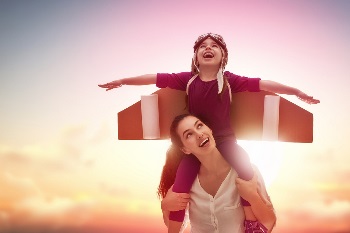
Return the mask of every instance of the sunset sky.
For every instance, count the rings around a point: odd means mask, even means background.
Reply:
[[[133,87],[125,86],[117,90],[106,92],[96,85],[120,78],[149,73],[189,71],[193,53],[192,46],[199,35],[208,32],[220,33],[228,44],[229,60],[226,69],[236,74],[272,80],[298,88],[322,101],[317,105],[308,105],[291,96],[282,96],[314,114],[314,142],[305,144],[272,142],[241,142],[263,174],[277,214],[276,233],[341,233],[350,232],[350,145],[349,141],[350,93],[350,0],[217,1],[105,0],[66,0],[56,1],[34,0],[0,0],[0,233],[99,233],[120,232],[125,233],[166,232],[156,192],[169,141],[118,141],[117,113],[139,100],[141,95],[157,91],[155,86]]]

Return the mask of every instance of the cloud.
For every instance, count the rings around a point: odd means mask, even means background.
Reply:
[[[303,233],[315,232],[324,233],[350,232],[350,227],[349,223],[350,215],[350,200],[339,200],[334,198],[330,199],[329,196],[322,193],[315,192],[305,189],[306,190],[301,189],[297,192],[303,195],[296,195],[293,194],[294,198],[286,198],[285,201],[291,203],[281,208],[282,204],[280,202],[277,208],[277,221],[276,232],[290,233],[294,232]],[[301,196],[304,195],[304,199],[302,199]],[[301,193],[300,190],[304,190]]]
[[[107,124],[103,123],[93,125],[81,124],[68,126],[64,128],[56,140],[45,142],[41,142],[19,146],[11,146],[0,143],[0,163],[11,170],[33,170],[44,173],[47,172],[71,171],[75,170],[80,166],[92,168],[95,164],[96,152],[100,153],[106,138],[110,138],[110,132]]]
[[[299,211],[312,215],[316,218],[325,219],[341,218],[343,217],[350,216],[350,201],[334,200],[330,201],[320,201],[308,202],[300,206]]]
[[[49,230],[58,229],[69,225],[78,226],[89,220],[91,210],[95,204],[92,200],[87,198],[77,200],[74,198],[64,196],[52,195],[45,193],[33,179],[26,177],[20,177],[8,172],[0,173],[0,184],[3,190],[0,194],[0,206],[2,210],[0,212],[0,232],[11,232],[27,227],[44,226],[49,226]]]
[[[131,197],[132,195],[129,189],[125,187],[120,187],[120,185],[118,186],[114,185],[110,185],[104,182],[100,182],[99,187],[100,187],[100,191],[102,191],[102,192],[112,196],[127,196]]]
[[[110,127],[107,123],[103,122],[99,124],[83,124],[67,126],[63,131],[61,137],[61,144],[63,148],[64,148],[68,155],[77,156],[81,155],[85,148],[94,146],[104,142],[106,140],[111,138],[111,134]]]
[[[5,231],[10,231],[9,215],[8,213],[4,211],[0,211],[0,232]]]
[[[33,225],[50,222],[53,228],[59,228],[68,225],[81,225],[89,219],[89,211],[95,204],[90,200],[78,201],[70,198],[64,197],[58,197],[44,198],[37,196],[38,197],[25,198],[21,200],[14,204],[14,208],[17,213],[21,213],[27,215],[28,224]]]
[[[8,172],[4,172],[6,173],[3,173],[3,181],[4,181],[3,185],[6,185],[7,189],[7,193],[10,190],[15,190],[18,195],[16,196],[23,196],[21,197],[30,196],[38,196],[42,195],[42,192],[32,179],[25,177],[16,177],[12,174]]]

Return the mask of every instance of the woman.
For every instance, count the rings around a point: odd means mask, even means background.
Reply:
[[[185,208],[187,200],[189,200],[189,216],[191,223],[191,229],[193,233],[200,232],[216,232],[239,233],[244,232],[244,226],[246,226],[246,232],[250,232],[250,228],[254,225],[261,228],[261,232],[271,232],[276,220],[274,209],[269,201],[265,189],[259,190],[257,183],[257,177],[256,173],[251,181],[245,181],[237,177],[237,174],[221,155],[217,148],[211,129],[195,116],[189,115],[180,115],[174,119],[170,129],[170,134],[172,145],[167,154],[167,158],[162,173],[160,184],[158,190],[158,194],[163,198],[162,202],[162,206],[165,222],[168,227],[168,232],[179,232],[183,223],[168,219],[168,212]],[[192,154],[201,162],[199,171],[195,181],[192,186],[190,193],[190,198],[184,194],[184,199],[177,197],[170,189],[175,179],[177,167],[184,156],[188,156]],[[251,208],[253,213],[261,224],[254,223],[250,221],[244,221],[245,215],[242,207],[240,203],[240,195],[251,203]],[[182,207],[175,209],[173,207],[179,204]]]

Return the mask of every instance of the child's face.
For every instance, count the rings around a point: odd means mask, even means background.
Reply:
[[[223,55],[220,47],[215,41],[210,38],[208,38],[198,47],[197,54],[197,60],[199,64],[199,66],[208,65],[214,65],[220,67]]]
[[[191,153],[197,156],[201,156],[202,154],[206,154],[212,150],[216,146],[215,141],[213,137],[211,129],[202,122],[197,118],[193,116],[188,116],[183,119],[178,125],[177,132],[183,144],[183,148],[182,149],[184,153],[189,154]]]

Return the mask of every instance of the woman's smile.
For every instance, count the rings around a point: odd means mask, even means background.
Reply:
[[[207,145],[209,142],[209,138],[206,138],[200,143],[199,147],[203,147]]]

